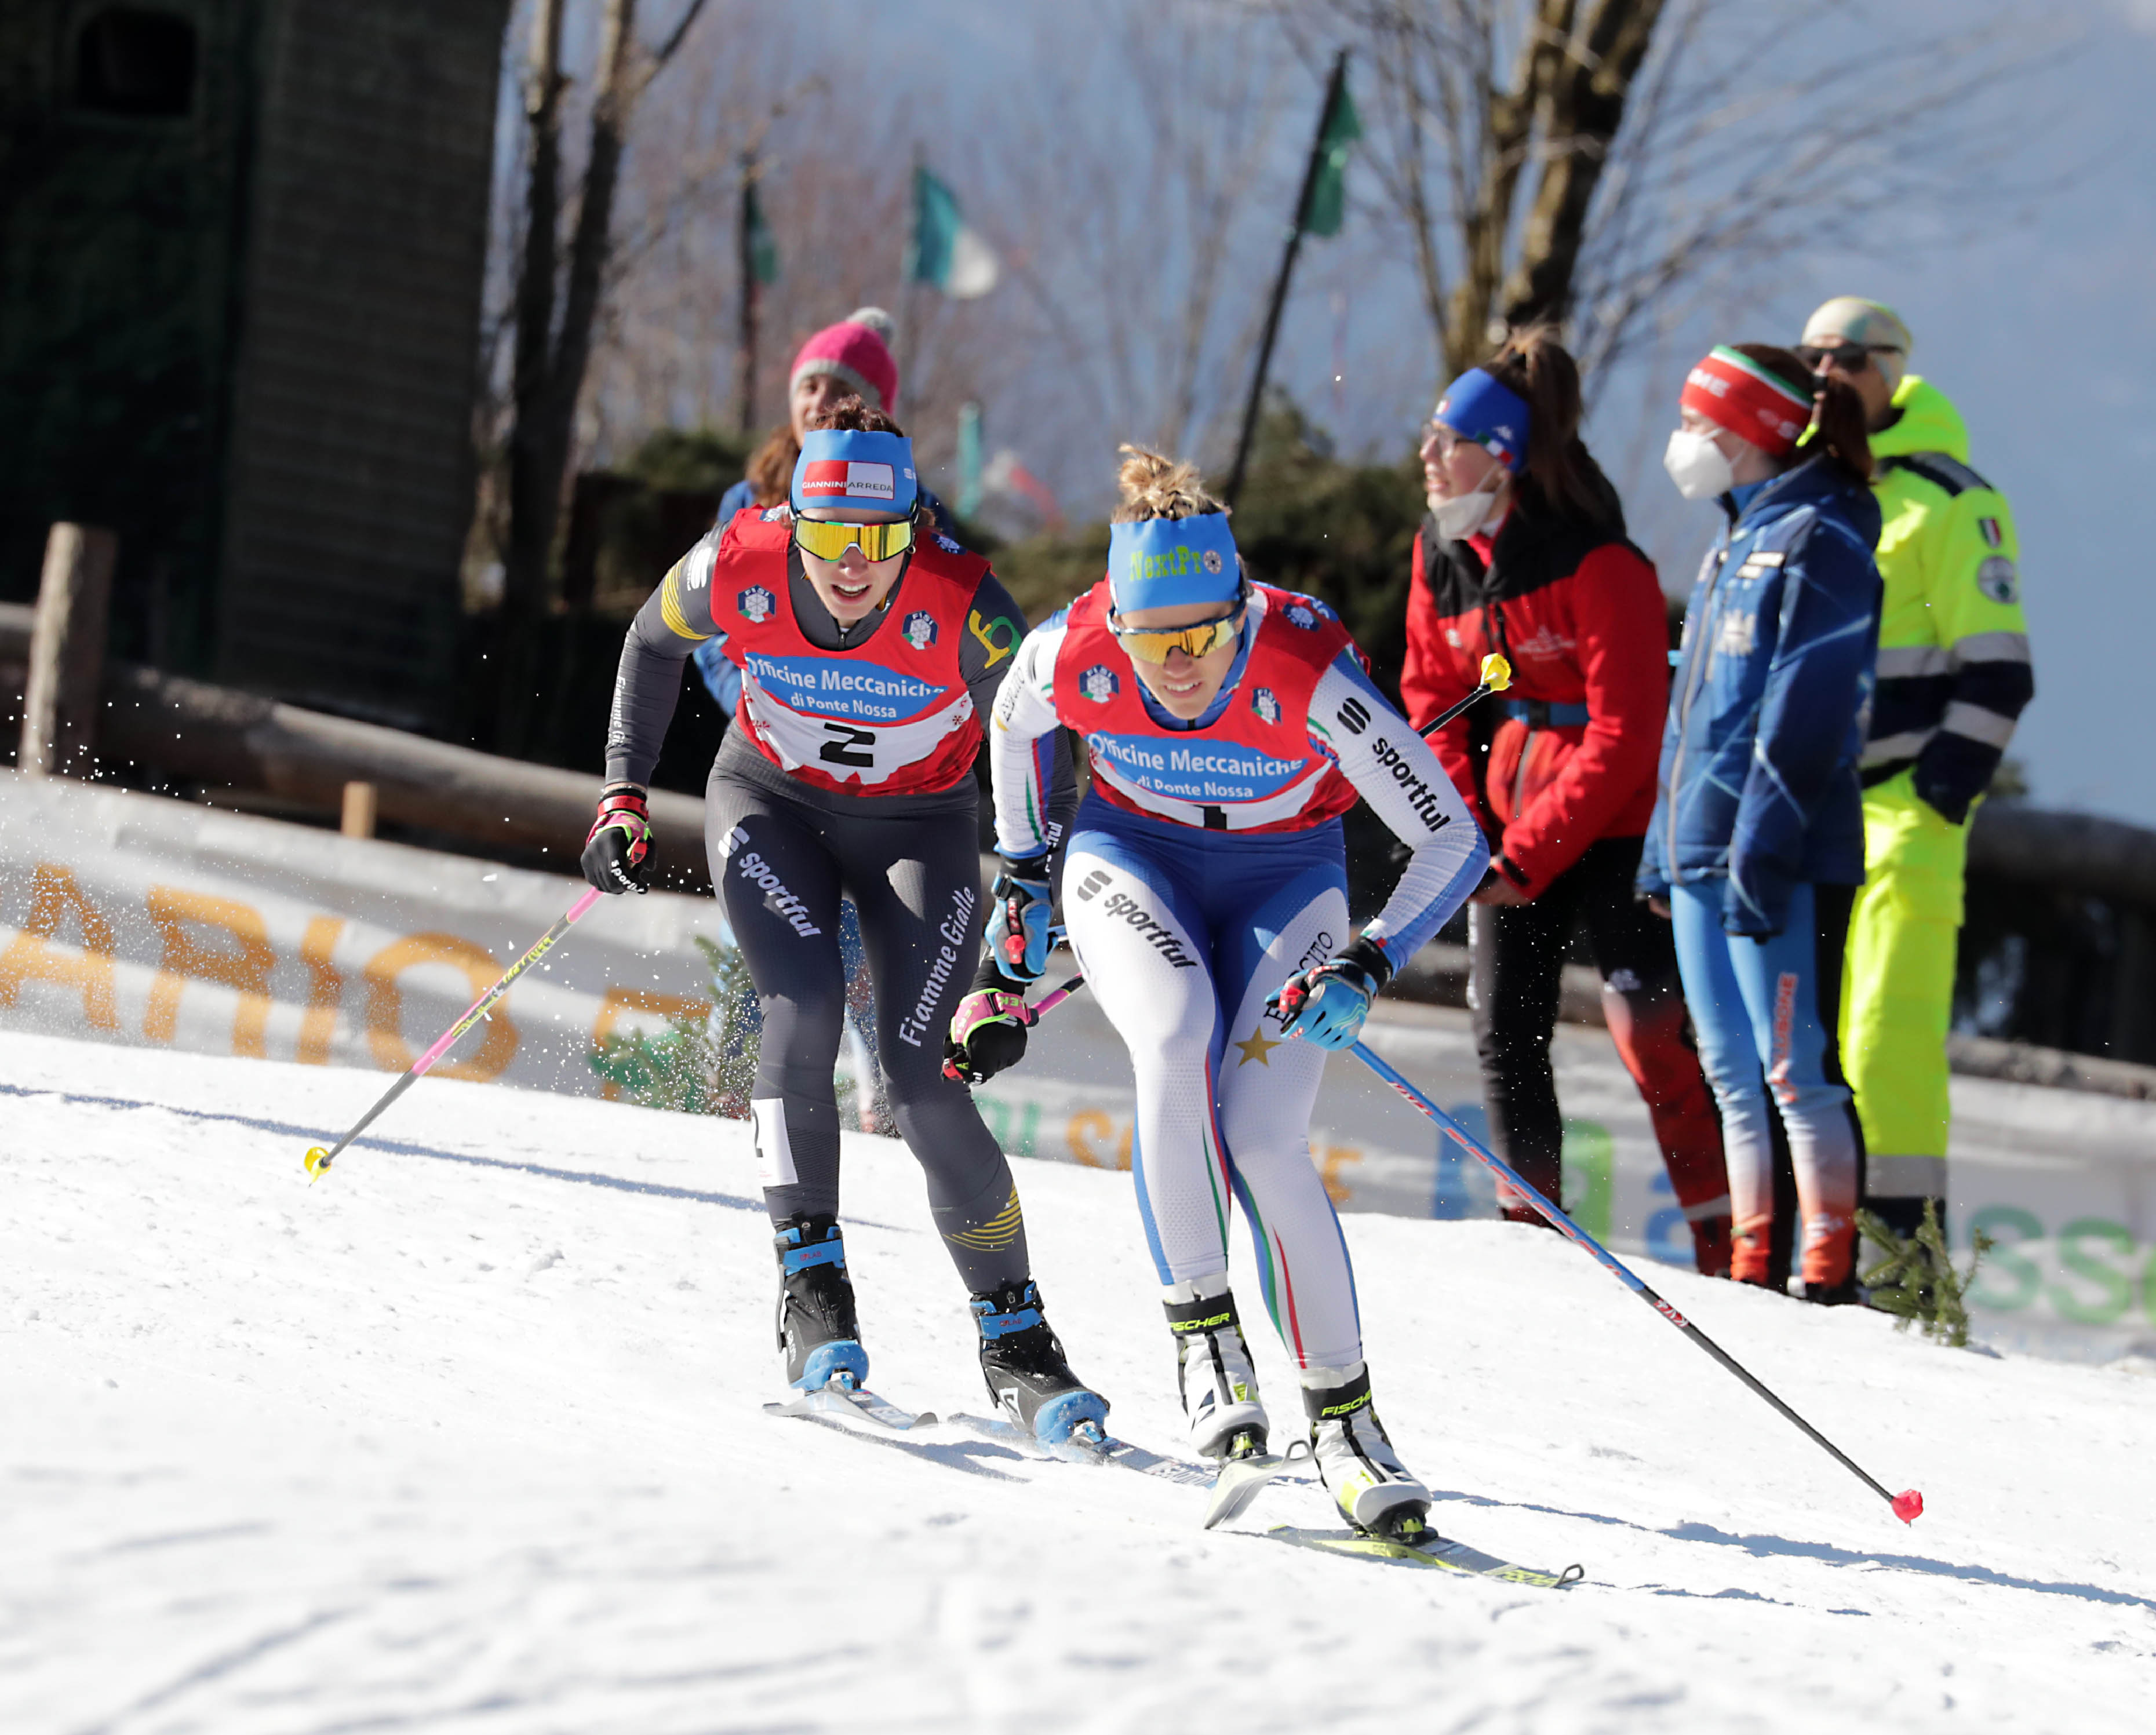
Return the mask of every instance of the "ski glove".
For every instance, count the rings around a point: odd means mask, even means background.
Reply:
[[[1002,974],[1022,988],[1036,981],[1045,973],[1051,945],[1051,892],[1045,856],[1022,864],[1002,857],[1003,866],[990,888],[993,906],[988,937],[992,956]]]
[[[1009,980],[998,973],[984,969],[979,980],[985,983],[968,994],[952,1019],[945,1047],[944,1075],[970,1085],[983,1082],[1024,1058],[1029,1029],[1037,1020],[1037,1014],[1026,1004],[1023,985]]]
[[[624,783],[608,785],[602,792],[596,817],[580,859],[580,866],[588,882],[602,891],[611,895],[649,891],[650,831],[646,793],[635,785]]]
[[[1343,1050],[1357,1041],[1371,1004],[1393,973],[1391,964],[1377,943],[1362,937],[1324,964],[1293,976],[1266,1001],[1267,1008],[1281,1016],[1282,1038],[1299,1037],[1327,1050]]]

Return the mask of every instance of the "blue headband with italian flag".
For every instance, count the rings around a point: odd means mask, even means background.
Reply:
[[[1511,473],[1517,474],[1526,465],[1530,423],[1530,409],[1525,400],[1484,369],[1471,369],[1450,384],[1438,402],[1433,418],[1499,458]]]
[[[1215,512],[1173,519],[1162,518],[1111,525],[1108,572],[1112,601],[1117,613],[1233,601],[1241,592],[1242,577],[1240,557],[1225,514]]]
[[[796,514],[814,508],[906,514],[914,508],[919,494],[911,439],[891,433],[821,429],[807,432],[792,476],[790,499]]]

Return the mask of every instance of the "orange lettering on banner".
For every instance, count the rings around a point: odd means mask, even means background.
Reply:
[[[1359,1148],[1327,1145],[1312,1147],[1312,1155],[1321,1172],[1325,1189],[1336,1207],[1346,1206],[1353,1196],[1353,1188],[1341,1176],[1341,1170],[1348,1164],[1361,1163],[1363,1154]]]
[[[1066,1127],[1066,1142],[1075,1162],[1086,1166],[1105,1169],[1112,1166],[1093,1151],[1091,1140],[1113,1138],[1116,1123],[1107,1114],[1097,1109],[1086,1109],[1071,1115]],[[1134,1122],[1125,1127],[1115,1168],[1125,1171],[1131,1169]]]
[[[366,964],[367,1041],[377,1065],[386,1070],[407,1070],[418,1057],[407,1045],[402,1033],[402,994],[398,980],[405,971],[424,964],[445,964],[465,974],[475,1001],[499,979],[504,968],[485,949],[459,937],[429,932],[405,937],[384,948]],[[507,1015],[505,999],[483,1023],[485,1034],[477,1051],[468,1060],[439,1063],[432,1070],[440,1076],[487,1082],[499,1076],[508,1066],[520,1042],[519,1034]]]
[[[144,1017],[143,1036],[167,1044],[174,1038],[179,997],[187,978],[215,983],[239,991],[232,1035],[232,1052],[241,1056],[265,1057],[264,1032],[270,1001],[270,976],[276,962],[262,916],[251,907],[230,900],[154,885],[146,896],[149,916],[163,939],[162,969],[151,990]],[[236,949],[212,949],[199,944],[190,925],[220,929],[231,938]]]
[[[604,990],[593,1029],[593,1053],[601,1052],[607,1039],[613,1035],[624,1011],[649,1013],[670,1020],[685,1013],[710,1014],[711,1002],[698,998],[637,988],[610,986]],[[621,1089],[613,1080],[603,1079],[601,1086],[604,1101],[619,1101]]]
[[[311,918],[301,940],[300,956],[309,973],[309,994],[300,1030],[295,1060],[301,1064],[324,1065],[329,1060],[345,979],[331,962],[333,949],[346,924],[345,918],[325,916]]]
[[[1070,1116],[1066,1130],[1066,1142],[1075,1160],[1082,1165],[1096,1168],[1105,1166],[1094,1153],[1090,1142],[1091,1138],[1112,1136],[1113,1123],[1104,1112],[1090,1109],[1079,1111]]]
[[[111,960],[114,942],[110,923],[82,892],[72,872],[64,865],[40,862],[33,870],[31,910],[23,927],[0,956],[0,1005],[13,1006],[25,981],[49,981],[73,986],[80,994],[86,1023],[103,1029],[118,1029]],[[72,910],[83,941],[80,950],[51,946],[64,914]]]

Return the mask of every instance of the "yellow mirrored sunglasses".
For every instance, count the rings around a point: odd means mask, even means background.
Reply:
[[[858,523],[808,520],[797,516],[793,521],[793,541],[801,549],[822,559],[836,562],[849,547],[858,545],[867,559],[878,562],[903,552],[913,545],[916,528],[912,518],[888,522]]]
[[[1240,600],[1230,614],[1178,629],[1166,629],[1130,628],[1118,624],[1119,617],[1111,615],[1108,627],[1122,649],[1135,660],[1164,665],[1173,650],[1180,649],[1194,660],[1233,642],[1244,621],[1245,606]]]

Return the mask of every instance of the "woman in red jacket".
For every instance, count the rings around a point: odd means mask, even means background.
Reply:
[[[1664,602],[1652,564],[1627,539],[1618,495],[1577,435],[1581,404],[1576,364],[1546,329],[1517,333],[1488,365],[1462,375],[1440,398],[1420,449],[1431,510],[1415,542],[1401,692],[1409,716],[1419,724],[1472,690],[1484,655],[1500,651],[1514,666],[1511,692],[1435,734],[1436,753],[1491,839],[1493,865],[1471,909],[1471,1003],[1491,1133],[1497,1153],[1553,1199],[1559,1191],[1563,1132],[1549,1054],[1567,946],[1584,927],[1618,1052],[1648,1106],[1676,1199],[1691,1224],[1699,1270],[1726,1274],[1729,1259],[1729,1205],[1719,1127],[1687,1022],[1670,932],[1635,900],[1633,884],[1653,803],[1668,678]],[[1539,1220],[1522,1202],[1503,1200],[1507,1218]]]

